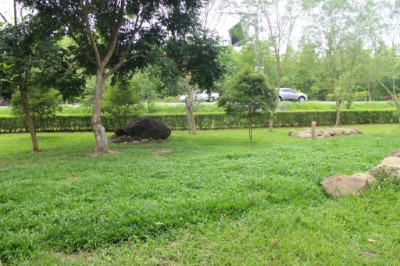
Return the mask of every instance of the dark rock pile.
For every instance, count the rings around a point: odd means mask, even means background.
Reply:
[[[154,142],[162,142],[170,136],[171,132],[169,128],[159,121],[151,118],[137,118],[131,122],[123,129],[119,129],[115,130],[114,135],[110,137],[110,142],[115,143],[121,143],[142,144]]]

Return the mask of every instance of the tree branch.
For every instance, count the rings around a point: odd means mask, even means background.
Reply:
[[[92,57],[91,58],[87,52],[85,52],[85,56],[89,61],[95,65],[96,65],[96,59],[95,61]],[[68,35],[71,36],[71,37],[80,48],[82,49],[82,47],[76,38],[73,34]]]
[[[96,65],[99,66],[101,65],[101,60],[100,56],[95,40],[92,32],[90,28],[90,24],[88,12],[88,0],[81,0],[82,5],[83,9],[86,29],[87,36],[88,34],[89,41],[92,47],[95,54],[96,61]]]
[[[0,16],[3,18],[4,22],[8,23],[8,22],[4,15],[0,12]]]
[[[112,39],[111,44],[109,48],[105,57],[104,58],[102,63],[105,65],[107,65],[107,64],[111,58],[115,50],[117,44],[118,38],[118,33],[120,28],[122,24],[124,12],[125,2],[125,0],[122,0],[120,6],[120,8],[118,12],[118,20],[116,25],[112,33]]]
[[[392,99],[396,99],[394,98],[396,97],[388,87],[380,80],[378,81],[389,94],[392,98]]]
[[[126,59],[130,51],[135,38],[136,34],[139,30],[144,22],[144,17],[143,17],[138,26],[138,19],[140,16],[138,15],[135,23],[134,28],[131,32],[131,36],[129,40],[128,44],[125,50],[121,56],[117,64],[113,67],[105,74],[107,76],[105,77],[111,76],[114,72],[120,68]]]

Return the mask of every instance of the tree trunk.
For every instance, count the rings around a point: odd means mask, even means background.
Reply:
[[[194,114],[194,104],[193,106],[194,96],[192,84],[191,86],[189,82],[190,80],[190,75],[189,75],[185,77],[184,83],[188,92],[188,96],[185,101],[186,105],[187,114],[188,128],[189,134],[194,135],[196,135],[197,134],[195,121]]]
[[[101,123],[101,118],[102,96],[105,82],[106,78],[103,69],[98,69],[96,75],[96,81],[95,88],[93,105],[92,112],[92,118],[91,122],[92,130],[95,136],[96,142],[93,154],[97,155],[101,154],[105,154],[110,152],[108,148],[107,138],[105,129]]]
[[[249,120],[248,118],[249,122],[249,137],[251,144],[252,142],[252,138],[253,140],[252,135],[252,128],[253,130],[252,122],[253,118],[252,120],[252,113],[250,113],[251,111],[249,113]]]
[[[368,101],[372,102],[370,101],[372,101],[371,92],[371,84],[369,80],[367,85],[368,95]]]
[[[34,152],[40,152],[37,139],[35,125],[29,110],[28,101],[27,91],[23,89],[20,89],[21,97],[21,101],[23,110],[28,126],[29,131],[30,133]]]
[[[340,102],[336,97],[335,101],[336,103],[336,119],[335,126],[339,126],[340,124]]]
[[[271,111],[270,115],[269,124],[269,132],[272,132],[273,127],[273,123],[274,115],[275,111],[273,111],[275,110]]]
[[[279,49],[278,51],[276,47],[275,49],[275,53],[277,72],[277,94],[276,101],[279,102],[279,93],[281,85],[282,69],[282,67],[280,59],[280,54]],[[269,122],[269,131],[272,132],[273,126],[273,117],[276,110],[276,109],[272,111],[271,114]]]

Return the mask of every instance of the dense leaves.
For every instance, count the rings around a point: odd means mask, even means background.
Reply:
[[[224,107],[227,113],[246,117],[248,121],[249,133],[250,141],[252,141],[252,134],[253,120],[256,113],[269,112],[274,111],[278,103],[275,101],[276,95],[276,90],[268,88],[266,75],[258,72],[254,72],[249,68],[245,68],[239,75],[233,85],[227,93],[221,100],[219,104]]]
[[[223,73],[223,69],[219,60],[219,54],[222,53],[224,48],[218,45],[217,41],[203,33],[198,32],[194,35],[183,38],[173,38],[167,43],[166,50],[167,56],[174,61],[181,77],[185,77],[187,75],[191,75],[190,83],[198,85],[199,87],[208,90],[210,93],[215,81],[221,77]]]

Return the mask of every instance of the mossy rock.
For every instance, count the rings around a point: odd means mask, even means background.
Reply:
[[[377,166],[370,170],[370,174],[376,178],[378,182],[389,182],[400,183],[400,157],[387,157]]]

